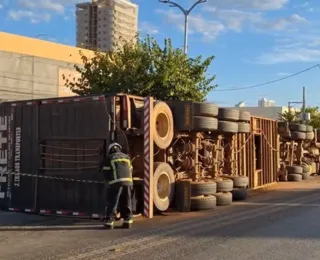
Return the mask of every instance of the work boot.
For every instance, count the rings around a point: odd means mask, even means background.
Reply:
[[[132,228],[133,220],[127,220],[129,221],[124,221],[122,227],[126,229],[131,229]]]
[[[110,230],[114,229],[114,221],[107,221],[104,223],[104,227],[107,229],[111,229]]]

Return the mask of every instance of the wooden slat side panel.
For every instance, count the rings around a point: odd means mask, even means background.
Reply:
[[[251,119],[251,134],[238,134],[235,142],[237,147],[235,148],[239,151],[236,156],[237,168],[236,174],[241,175],[249,176],[249,188],[255,188],[273,183],[277,181],[277,174],[279,162],[279,153],[277,150],[279,146],[279,138],[277,132],[277,124],[275,120],[270,120],[265,118],[253,117]],[[260,157],[262,157],[261,165],[261,169],[259,172],[256,168],[255,140],[255,139],[255,134],[261,135],[260,152]],[[243,145],[244,147],[240,152],[239,150]]]

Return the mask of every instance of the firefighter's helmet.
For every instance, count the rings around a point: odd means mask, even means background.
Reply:
[[[115,142],[113,143],[111,143],[108,147],[108,153],[111,153],[116,151],[119,150],[119,151],[122,150],[122,146],[119,144]]]

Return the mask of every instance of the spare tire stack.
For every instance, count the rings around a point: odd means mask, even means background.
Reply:
[[[313,132],[313,127],[309,125],[307,125],[306,128],[306,140],[310,141],[314,139],[315,137],[314,130]]]
[[[250,133],[251,128],[250,123],[251,119],[251,115],[250,112],[240,110],[239,112],[238,133]]]
[[[229,178],[233,180],[233,184],[232,197],[233,201],[242,201],[246,199],[248,195],[249,178],[246,176],[230,176]]]
[[[313,127],[309,125],[298,124],[294,123],[289,123],[290,137],[282,133],[284,132],[280,132],[280,135],[283,137],[296,141],[302,141],[306,140],[310,141],[314,139],[315,135],[314,134]],[[278,127],[284,127],[279,123],[285,123],[283,122],[279,122],[278,125]]]
[[[174,120],[175,124],[175,131],[197,131],[201,132],[212,131],[216,131],[218,127],[218,122],[217,118],[218,114],[218,106],[213,103],[205,103],[186,101],[173,101],[168,103],[173,111]]]
[[[219,108],[218,115],[218,120],[219,118],[218,125],[218,131],[224,133],[230,133],[234,134],[238,133],[238,123],[240,115],[240,111],[236,109],[226,108]]]
[[[212,103],[203,103],[193,102],[193,130],[196,131],[212,131],[217,129],[218,127],[218,121],[216,117],[217,117],[218,113],[218,107],[216,104]]]
[[[291,182],[298,182],[303,180],[303,175],[302,177],[303,171],[303,167],[301,166],[295,165],[291,165],[293,166],[286,166],[288,177],[287,175],[287,180]]]
[[[232,204],[232,193],[233,187],[234,185],[232,180],[230,179],[219,179],[215,180],[217,184],[217,193],[213,195],[216,197],[217,202],[217,206],[226,206]]]
[[[315,138],[315,134],[312,126],[301,124],[295,123],[279,122],[278,123],[278,129],[280,136],[286,139],[297,141],[306,141],[304,140],[310,141],[314,139]],[[288,132],[286,131],[286,127],[289,127]]]
[[[214,195],[216,194],[217,190],[217,186],[216,182],[210,181],[206,182],[204,181],[201,181],[197,182],[191,182],[191,202],[190,209],[193,211],[205,210],[214,209],[217,205],[217,200],[215,196]]]
[[[292,140],[301,141],[306,139],[306,136],[307,126],[303,124],[291,123],[290,122],[289,127],[291,134],[291,138]]]

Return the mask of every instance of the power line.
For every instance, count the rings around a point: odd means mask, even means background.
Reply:
[[[219,92],[226,91],[233,91],[249,89],[255,88],[271,84],[299,75],[308,71],[312,69],[318,67],[320,70],[320,64],[317,64],[313,66],[303,70],[287,76],[274,80],[258,84],[246,87],[233,88],[223,89],[215,89],[212,91],[221,91]],[[34,81],[25,79],[17,78],[8,76],[0,75],[0,80],[1,78],[6,79],[8,79],[26,82],[39,84],[44,85],[61,87],[65,87],[65,84],[62,85],[58,84],[53,84],[45,82]]]
[[[287,79],[298,75],[306,72],[314,68],[318,67],[320,70],[320,65],[318,64],[317,64],[313,66],[298,72],[281,78],[274,80],[263,83],[250,86],[246,87],[233,88],[223,89],[215,89],[212,91],[235,91],[239,90],[250,89],[259,87],[271,84]]]

